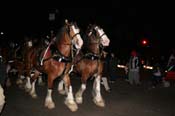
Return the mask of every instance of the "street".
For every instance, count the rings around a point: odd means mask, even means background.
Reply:
[[[116,82],[109,84],[112,90],[110,93],[106,92],[103,86],[101,86],[101,92],[106,104],[105,108],[98,107],[93,103],[91,94],[92,84],[92,80],[89,80],[87,84],[87,88],[84,94],[84,99],[83,104],[78,105],[78,109],[76,112],[72,112],[68,109],[64,103],[65,96],[61,95],[57,92],[58,79],[55,83],[53,94],[53,99],[55,102],[55,109],[49,110],[44,107],[44,102],[47,90],[45,85],[43,86],[36,85],[36,91],[38,94],[38,98],[34,99],[30,96],[22,89],[18,88],[13,82],[11,87],[7,88],[5,93],[6,95],[6,104],[2,112],[1,116],[98,116],[154,116],[175,116],[175,88],[174,86],[166,88],[163,87],[151,88],[148,80],[142,80],[142,85],[138,86],[132,86],[127,83],[124,78],[117,78]],[[72,78],[73,92],[77,91],[80,85],[80,79],[77,77]]]

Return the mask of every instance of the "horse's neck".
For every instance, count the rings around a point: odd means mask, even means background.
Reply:
[[[57,48],[61,54],[67,57],[70,56],[71,47],[70,43],[71,44],[69,36],[65,33],[63,34],[62,35],[60,39],[59,37],[59,39],[56,43]]]
[[[94,48],[90,49],[91,52],[98,55],[100,53],[98,48]]]
[[[91,35],[89,39],[90,39],[88,43],[89,44],[87,49],[90,51],[95,54],[100,54],[100,50],[99,41],[98,41],[96,36],[95,35]]]
[[[100,50],[98,45],[96,44],[98,43],[91,42],[93,43],[89,43],[89,45],[87,47],[87,51],[91,53],[98,54],[100,53]]]
[[[84,54],[81,50],[75,57],[73,60],[73,63],[76,64],[83,58]]]

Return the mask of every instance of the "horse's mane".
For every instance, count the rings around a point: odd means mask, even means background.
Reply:
[[[83,33],[83,46],[81,50],[84,54],[86,52],[89,45],[89,39],[88,41],[89,38],[87,34],[85,33]]]
[[[60,41],[58,40],[63,36],[63,32],[64,32],[68,31],[66,30],[66,26],[62,26],[58,31],[56,34],[56,41]]]

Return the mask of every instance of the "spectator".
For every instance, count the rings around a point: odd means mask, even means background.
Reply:
[[[117,60],[114,53],[112,53],[110,54],[109,65],[109,69],[110,81],[111,83],[115,83],[117,77],[116,73],[117,65]]]
[[[152,77],[151,81],[152,79],[152,88],[154,88],[158,85],[161,84],[162,80],[162,74],[160,69],[160,65],[158,64],[156,64],[153,70]]]
[[[137,52],[134,50],[131,52],[130,60],[129,58],[129,62],[128,66],[129,64],[128,71],[129,69],[128,74],[128,75],[129,82],[132,86],[134,82],[136,85],[140,85],[140,73],[139,75],[140,71],[140,65],[139,67],[140,63]]]
[[[173,65],[175,65],[175,49],[173,49],[171,55],[169,57],[167,67],[169,67]]]
[[[111,90],[108,83],[109,75],[108,67],[108,63],[107,59],[108,61],[107,56],[108,53],[104,51],[103,50],[102,58],[103,64],[103,68],[102,81],[102,85],[104,85],[106,91],[108,92],[112,91]]]

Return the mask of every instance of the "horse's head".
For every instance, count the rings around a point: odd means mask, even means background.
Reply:
[[[96,38],[100,40],[100,44],[104,46],[109,46],[110,40],[109,39],[103,30],[103,29],[96,25],[89,25],[88,30],[89,28],[88,32],[88,36],[92,36],[90,35],[94,34]]]
[[[69,30],[69,36],[71,37],[72,41],[72,42],[76,48],[77,49],[81,49],[82,45],[83,45],[83,41],[80,35],[80,30],[75,22],[70,22],[69,24],[68,20],[65,20],[66,25],[68,30]]]

